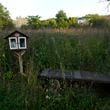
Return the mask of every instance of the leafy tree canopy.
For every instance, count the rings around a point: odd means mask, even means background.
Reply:
[[[14,26],[11,18],[9,14],[9,10],[8,12],[7,8],[5,8],[0,2],[0,29],[2,29],[9,28]]]
[[[28,26],[32,28],[39,28],[41,23],[40,19],[41,17],[37,15],[35,16],[29,16],[27,17],[28,21]]]
[[[67,17],[66,13],[62,10],[58,11],[58,13],[56,15],[56,19],[67,19]]]
[[[58,13],[56,15],[57,27],[58,28],[63,28],[68,27],[67,15],[66,14],[63,10],[62,10],[58,11]]]

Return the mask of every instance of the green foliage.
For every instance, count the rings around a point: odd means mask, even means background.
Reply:
[[[56,15],[56,19],[61,20],[59,19],[63,19],[66,20],[67,18],[66,13],[62,10],[58,11],[58,13]]]
[[[68,24],[70,28],[78,26],[77,20],[78,19],[74,17],[70,17],[68,20]]]
[[[0,2],[0,29],[7,29],[8,28],[9,29],[14,27],[12,20],[9,15],[9,10],[8,12],[7,8],[5,8]]]
[[[44,28],[56,28],[57,26],[56,20],[53,18],[46,20],[42,20],[41,23],[41,27]]]
[[[33,63],[33,68],[40,70],[47,68],[60,69],[62,70],[62,73],[65,69],[70,70],[79,70],[92,71],[104,73],[108,74],[110,70],[110,59],[109,61],[110,54],[109,56],[110,49],[110,45],[109,41],[110,41],[109,35],[109,31],[105,30],[106,31],[93,30],[92,29],[90,33],[90,29],[86,30],[87,31],[83,30],[81,33],[81,30],[77,30],[73,31],[69,30],[66,30],[63,32],[58,32],[55,30],[35,31],[29,34],[31,35],[31,36],[29,40],[29,48],[24,57],[24,66],[25,68],[27,63],[30,59]],[[4,47],[5,43],[1,41],[0,46],[1,44],[0,53],[0,71],[5,72],[9,71],[13,71],[15,72],[19,70],[18,62],[16,58],[17,57],[14,57],[12,52],[6,47]],[[66,31],[68,32],[65,33],[65,31]]]
[[[53,18],[51,19],[46,20],[48,21],[48,26],[52,28],[56,28],[57,27],[57,23],[55,19]]]
[[[109,34],[110,34],[109,30],[90,29],[86,30],[82,29],[75,30],[67,30],[59,31],[50,29],[52,30],[41,30],[37,31],[33,30],[25,32],[30,34],[29,44],[29,48],[23,58],[24,64],[25,75],[23,76],[18,73],[18,64],[17,60],[13,55],[11,51],[7,49],[6,45],[2,37],[0,37],[0,109],[3,110],[41,110],[98,110],[109,110],[110,106],[110,96],[106,94],[106,96],[100,96],[101,92],[97,93],[96,89],[92,88],[91,84],[84,84],[84,82],[76,82],[78,83],[71,82],[51,80],[46,79],[46,81],[39,80],[38,77],[40,71],[46,68],[57,69],[61,69],[62,71],[67,70],[82,70],[100,72],[108,74],[110,70],[110,54],[109,56],[110,48],[110,39]]]
[[[104,27],[109,27],[110,26],[109,22],[104,16],[100,16],[97,14],[89,14],[84,17],[88,20],[90,26],[95,27],[101,27],[99,28]]]
[[[59,28],[63,28],[68,27],[67,17],[65,12],[62,10],[58,11],[58,13],[56,15],[57,27]]]
[[[64,29],[64,28],[68,29],[67,28],[84,27],[92,27],[105,28],[109,28],[110,26],[110,20],[109,18],[110,16],[103,16],[96,14],[89,14],[81,18],[82,19],[82,23],[78,22],[78,20],[81,20],[79,18],[75,17],[70,17],[68,18],[66,14],[63,10],[60,10],[55,16],[55,18],[51,18],[46,20],[40,20],[40,16],[36,15],[38,16],[29,16],[27,17],[28,21],[28,25],[25,25],[20,28],[25,29],[36,29],[51,28]]]
[[[9,71],[3,74],[5,76],[2,76],[6,79],[11,80],[13,77],[14,76],[12,71]]]
[[[61,87],[56,91],[54,87],[51,84],[51,81],[49,81],[45,82],[45,87],[42,86],[42,83],[33,83],[33,85],[30,85],[28,82],[28,77],[25,77],[18,75],[15,78],[11,80],[5,79],[5,81],[0,81],[0,109],[5,110],[10,110],[8,109],[15,110],[51,110],[61,110],[61,109],[65,110],[69,109],[70,110],[109,110],[110,105],[109,96],[101,97],[96,95],[96,90],[95,92],[93,88],[88,88],[84,83],[83,86],[79,83],[72,83],[73,87],[67,86],[67,84],[65,81],[65,87]],[[34,80],[38,80],[40,82],[37,78],[36,76]],[[80,87],[75,87],[76,84]],[[61,84],[62,84],[61,80],[60,83]],[[48,84],[49,82],[50,84]]]
[[[40,27],[41,23],[40,24],[41,20],[40,22],[40,16],[36,15],[38,16],[29,16],[27,17],[28,23],[28,27],[32,28],[30,29],[35,29]]]

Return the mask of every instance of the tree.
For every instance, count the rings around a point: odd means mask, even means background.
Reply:
[[[51,19],[43,20],[41,22],[41,27],[46,28],[56,28],[57,24],[55,19],[53,18],[49,18]]]
[[[86,20],[87,18],[89,22],[89,26],[96,27],[108,27],[109,26],[109,22],[104,16],[100,16],[97,14],[89,14],[85,16]]]
[[[57,26],[56,20],[54,18],[51,18],[46,20],[48,22],[47,26],[48,25],[47,27],[52,28],[56,28]]]
[[[59,19],[67,19],[66,13],[62,10],[58,11],[58,13],[56,14],[56,18]]]
[[[8,12],[7,8],[5,8],[0,2],[0,29],[3,29],[15,27],[14,26],[13,22],[9,14],[9,10]]]
[[[89,26],[93,26],[94,27],[98,26],[97,21],[102,17],[97,14],[89,14],[84,17],[88,20],[89,23]]]
[[[56,20],[53,18],[49,19],[48,18],[49,26],[49,27],[54,28],[58,27],[57,26]]]
[[[68,20],[68,24],[70,28],[72,27],[76,27],[78,25],[77,18],[75,17],[70,17]]]
[[[57,27],[59,28],[63,28],[68,27],[67,17],[65,12],[62,10],[58,11],[58,13],[56,15]]]
[[[41,17],[37,15],[38,16],[29,16],[27,17],[28,23],[28,27],[33,29],[38,28],[41,26],[41,22],[40,19]]]
[[[47,28],[49,24],[49,21],[47,20],[42,20],[41,23],[41,27],[43,28]]]

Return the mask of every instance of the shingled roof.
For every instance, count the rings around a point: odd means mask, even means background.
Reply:
[[[7,39],[12,36],[16,33],[18,33],[22,36],[24,36],[28,38],[29,37],[25,34],[17,30],[16,30],[12,32],[3,39]]]

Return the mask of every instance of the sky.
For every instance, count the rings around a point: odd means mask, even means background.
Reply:
[[[110,14],[110,12],[107,8],[107,6],[108,2],[104,2],[104,0],[0,0],[0,4],[1,3],[9,10],[11,18],[14,19],[17,17],[22,16],[20,17],[32,16],[30,15],[34,16],[37,15],[41,16],[41,19],[55,18],[55,16],[58,12],[59,10],[63,10],[67,15],[67,17],[79,17],[89,14],[93,14],[106,15]]]

